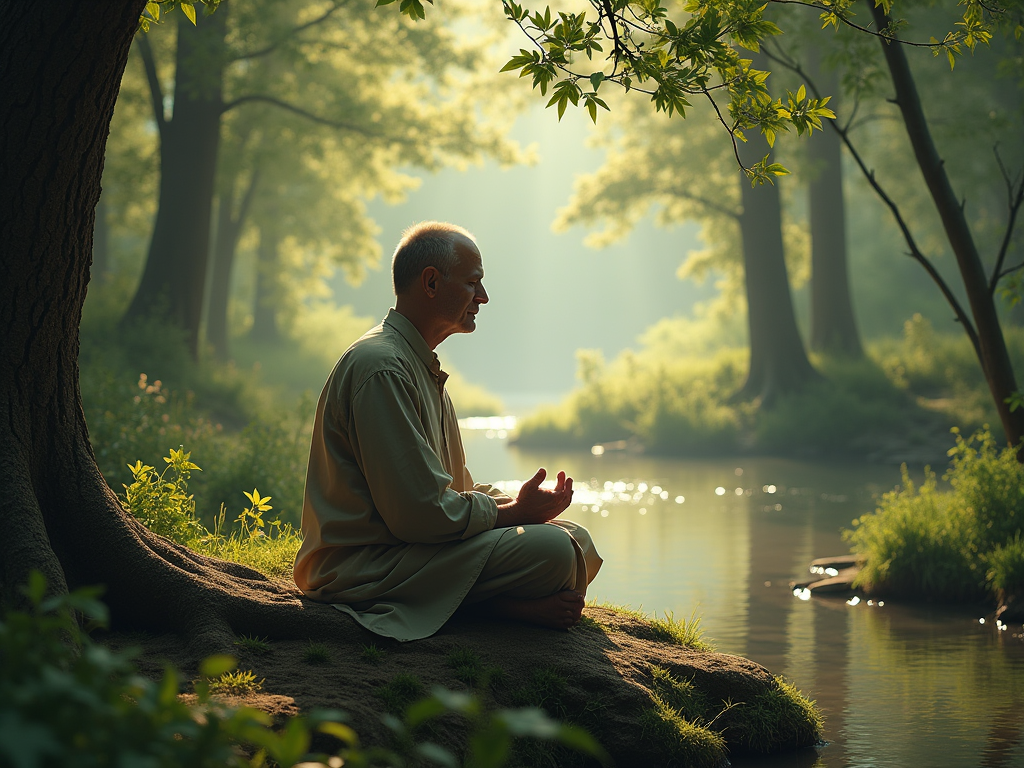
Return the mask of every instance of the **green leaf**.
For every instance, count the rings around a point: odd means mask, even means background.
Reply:
[[[603,81],[605,77],[602,72],[594,72],[589,77],[593,90],[596,93],[599,87]]]
[[[451,752],[436,744],[431,742],[426,742],[416,745],[415,750],[416,754],[428,761],[448,768],[459,768],[460,763]]]
[[[181,3],[181,10],[194,26],[197,23],[194,5],[190,2],[186,2],[183,0]]]
[[[201,663],[199,669],[200,675],[205,678],[215,678],[220,676],[235,669],[237,665],[237,661],[233,656],[225,654],[216,654],[205,658]]]
[[[358,737],[355,731],[350,726],[337,722],[323,722],[317,728],[318,731],[331,735],[352,747],[358,746]]]
[[[147,2],[145,10],[155,21],[159,21],[161,12],[160,8],[160,4],[157,2]]]

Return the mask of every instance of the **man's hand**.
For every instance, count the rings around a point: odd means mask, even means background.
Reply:
[[[547,490],[540,487],[546,476],[546,469],[540,468],[534,476],[523,484],[516,499],[512,502],[498,506],[498,515],[495,528],[544,523],[555,518],[570,505],[573,493],[572,488],[573,481],[560,470],[554,490]]]

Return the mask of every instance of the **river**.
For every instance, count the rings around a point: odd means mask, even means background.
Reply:
[[[610,451],[600,455],[523,451],[509,446],[500,429],[463,429],[469,464],[477,482],[503,481],[512,488],[540,467],[566,470],[577,482],[573,505],[563,516],[588,526],[606,561],[587,598],[687,618],[695,611],[718,651],[743,655],[784,676],[818,703],[826,718],[826,745],[775,760],[734,761],[735,766],[786,768],[907,767],[946,768],[1024,768],[1024,626],[1001,631],[979,621],[985,609],[832,598],[799,599],[788,585],[807,576],[811,559],[849,552],[839,533],[857,517],[874,510],[877,497],[900,481],[898,466],[802,462],[768,458],[673,460]]]

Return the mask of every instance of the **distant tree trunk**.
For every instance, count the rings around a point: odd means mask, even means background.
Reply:
[[[949,180],[944,163],[935,146],[902,45],[883,43],[883,51],[895,90],[896,98],[916,159],[943,225],[949,243],[954,254],[968,299],[977,337],[976,351],[1009,444],[1018,447],[1024,437],[1024,407],[1011,411],[1008,401],[1018,388],[997,312],[993,293],[965,215],[964,209]],[[891,20],[882,8],[868,3],[878,29],[887,28]],[[1017,455],[1024,462],[1024,444]]]
[[[235,184],[230,185],[220,197],[218,205],[218,217],[214,251],[214,262],[211,277],[207,315],[206,338],[218,360],[227,360],[230,356],[228,340],[228,311],[232,274],[238,243],[258,181],[258,172],[254,172],[240,202],[236,203]]]
[[[91,584],[106,584],[105,600],[117,625],[187,633],[199,649],[230,647],[234,631],[300,637],[350,632],[352,623],[339,620],[332,608],[303,601],[297,592],[244,567],[199,556],[145,529],[124,511],[100,474],[89,442],[78,382],[79,325],[86,293],[104,152],[117,92],[145,0],[82,3],[0,0],[0,80],[5,87],[4,119],[0,121],[0,339],[0,565],[0,603],[19,603],[21,586],[33,568],[43,572],[53,593]]]
[[[785,262],[781,218],[781,205],[778,187],[772,183],[752,188],[747,178],[740,180],[742,212],[739,217],[744,262],[750,346],[750,366],[747,380],[736,397],[748,399],[760,398],[762,405],[769,406],[779,396],[796,391],[819,376],[809,362],[797,327]],[[770,149],[762,136],[749,132],[748,141],[741,146],[741,159],[748,166],[764,157]]]
[[[190,352],[197,357],[210,243],[212,206],[223,103],[222,93],[227,7],[225,3],[211,17],[199,13],[197,30],[183,15],[179,15],[173,117],[165,122],[161,113],[156,118],[161,125],[159,204],[146,263],[141,282],[125,316],[125,323],[141,316],[157,313],[185,331]]]
[[[93,261],[91,273],[93,279],[102,281],[109,275],[110,267],[109,223],[108,219],[109,213],[105,195],[101,195],[97,205],[94,232]]]
[[[264,343],[277,343],[282,340],[278,323],[278,250],[281,238],[271,213],[266,223],[261,226],[258,253],[256,292],[253,313],[253,323],[250,333],[250,339]]]
[[[841,139],[835,131],[827,129],[810,136],[808,149],[816,170],[809,184],[809,199],[811,242],[811,322],[810,347],[816,351],[853,358],[863,358],[863,351],[853,311],[848,270],[841,148]],[[822,93],[838,94],[839,86],[835,71],[821,68],[818,48],[810,50],[810,72],[815,81],[821,83]],[[835,109],[836,95],[828,105]]]

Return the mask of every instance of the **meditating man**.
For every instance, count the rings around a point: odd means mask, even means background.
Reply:
[[[559,471],[554,489],[542,488],[544,469],[524,483],[515,500],[488,485],[475,485],[468,471],[454,408],[444,387],[446,377],[433,350],[450,334],[473,332],[480,307],[488,302],[480,252],[468,231],[450,224],[428,221],[407,229],[392,258],[396,304],[381,323],[352,345],[340,359],[321,393],[315,418],[302,517],[303,542],[294,567],[295,584],[310,598],[334,604],[372,632],[404,641],[427,637],[437,631],[460,606],[553,628],[568,628],[580,620],[586,588],[602,563],[585,528],[554,518],[572,502],[572,479]]]

